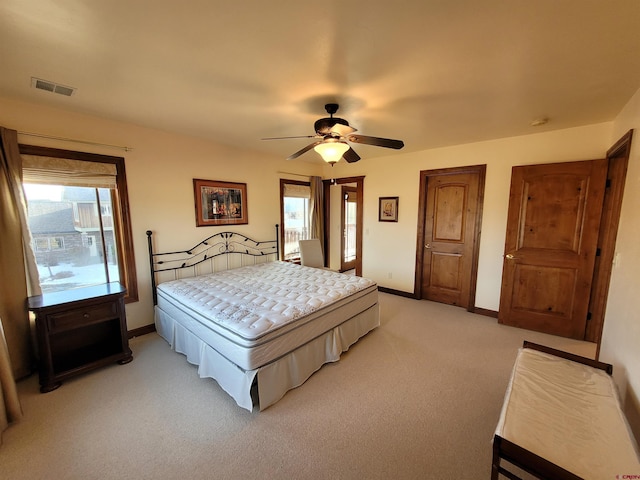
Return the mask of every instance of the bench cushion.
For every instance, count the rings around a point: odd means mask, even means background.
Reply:
[[[611,377],[605,371],[532,349],[522,347],[518,354],[506,394],[496,434],[585,479],[602,479],[640,473],[640,465],[637,446],[621,409],[616,387]]]

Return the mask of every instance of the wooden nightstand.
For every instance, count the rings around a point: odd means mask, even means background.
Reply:
[[[129,363],[133,358],[128,342],[124,300],[126,289],[118,283],[112,283],[29,297],[28,302],[29,309],[36,315],[36,330],[39,352],[40,392],[45,393],[58,388],[65,379],[114,362],[122,364]]]

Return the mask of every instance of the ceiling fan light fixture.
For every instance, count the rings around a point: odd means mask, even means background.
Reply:
[[[340,160],[345,152],[350,148],[348,144],[338,141],[327,140],[315,146],[314,149],[323,159],[326,162],[333,166],[336,163]]]
[[[362,159],[350,146],[347,141],[361,144],[396,149],[404,148],[404,142],[400,140],[360,135],[351,135],[358,130],[351,127],[347,121],[333,116],[338,110],[338,104],[326,104],[325,108],[330,117],[322,118],[315,122],[314,126],[316,134],[312,136],[296,137],[277,137],[263,138],[263,140],[272,140],[292,138],[309,138],[322,139],[309,144],[289,156],[286,160],[293,160],[313,149],[322,157],[324,161],[332,166],[343,158],[348,163],[354,163]]]

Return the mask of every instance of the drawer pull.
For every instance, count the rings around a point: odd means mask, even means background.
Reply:
[[[84,313],[83,316],[86,320],[87,319],[90,317],[89,313]]]

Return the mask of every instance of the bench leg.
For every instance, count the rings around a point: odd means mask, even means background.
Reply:
[[[493,444],[492,469],[491,467],[491,480],[499,480],[500,461],[499,450],[499,446],[500,440],[498,437],[494,437]]]

